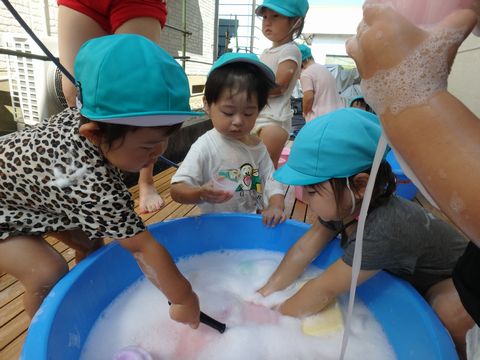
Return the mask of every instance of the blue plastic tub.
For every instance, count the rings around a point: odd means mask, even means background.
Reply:
[[[397,179],[397,185],[396,194],[409,200],[412,200],[415,196],[417,192],[417,188],[413,183],[404,173],[404,172],[398,163],[394,155],[393,151],[390,151],[387,155],[386,159],[389,163],[392,168],[392,170],[395,175]]]
[[[132,256],[116,243],[111,243],[83,261],[58,283],[44,302],[28,331],[21,358],[31,360],[71,360],[78,359],[90,331],[98,317],[114,298],[142,275]],[[458,359],[451,338],[429,306],[408,283],[381,272],[358,288],[358,295],[373,313],[382,326],[399,360],[408,359],[448,360]],[[177,219],[153,225],[149,228],[156,238],[168,248],[175,259],[208,251],[226,249],[263,249],[284,252],[308,229],[308,225],[291,220],[272,229],[264,227],[259,216],[255,215],[223,214]],[[336,260],[342,254],[337,241],[330,244],[315,261],[316,266],[324,267]]]

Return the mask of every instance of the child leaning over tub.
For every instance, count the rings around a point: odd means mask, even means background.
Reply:
[[[302,59],[300,51],[294,41],[302,32],[305,17],[309,7],[307,0],[265,0],[256,10],[256,14],[262,18],[262,31],[265,37],[272,42],[272,47],[264,51],[260,58],[267,65],[272,69],[275,75],[277,85],[270,93],[268,104],[259,115],[253,132],[259,136],[265,144],[276,168],[282,151],[282,150],[289,137],[293,114],[291,106],[291,96],[300,74]]]
[[[181,274],[165,248],[154,239],[134,210],[133,200],[124,183],[121,171],[137,172],[152,163],[165,150],[170,136],[186,118],[194,116],[189,107],[189,87],[186,75],[176,61],[155,43],[140,35],[111,35],[90,40],[81,47],[75,62],[75,76],[80,87],[78,103],[81,109],[69,108],[44,123],[0,139],[0,271],[10,273],[25,286],[24,304],[28,314],[32,317],[50,290],[68,271],[67,262],[42,237],[48,233],[57,233],[57,237],[73,248],[88,253],[94,239],[106,237],[118,239],[121,246],[130,251],[149,280],[162,291],[171,303],[170,314],[172,319],[197,327],[199,322],[199,302],[190,284]]]
[[[290,249],[275,272],[259,291],[264,296],[285,288],[294,281],[336,235],[341,234],[342,257],[331,265],[319,276],[309,281],[293,296],[280,305],[279,309],[283,314],[300,317],[313,314],[322,310],[339,295],[348,291],[350,287],[357,221],[381,131],[376,115],[357,109],[347,108],[338,110],[307,123],[297,136],[287,163],[274,173],[274,178],[284,183],[303,187],[303,198],[318,217],[318,221]],[[452,336],[460,353],[464,352],[466,331],[473,326],[473,321],[462,306],[451,277],[455,263],[463,252],[467,242],[453,227],[434,216],[418,205],[394,195],[395,179],[388,162],[383,161],[380,166],[365,227],[362,259],[359,284],[367,280],[381,270],[385,270],[410,282],[429,302]]]
[[[180,203],[198,204],[203,213],[222,212],[233,212],[254,213],[262,210],[263,222],[267,225],[273,225],[285,221],[284,204],[284,186],[272,179],[274,168],[265,146],[259,138],[250,134],[259,112],[266,104],[269,92],[275,85],[273,72],[253,54],[226,53],[215,62],[208,76],[205,88],[204,105],[205,111],[210,115],[214,128],[203,135],[193,144],[186,157],[172,179],[171,193],[172,199]],[[231,190],[218,188],[212,179],[218,177],[233,184]]]

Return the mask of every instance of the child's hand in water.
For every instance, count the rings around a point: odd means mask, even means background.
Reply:
[[[200,187],[200,199],[205,202],[212,203],[223,203],[229,200],[234,196],[234,192],[227,191],[215,188],[211,182],[208,182]]]
[[[262,221],[265,226],[274,227],[279,223],[283,223],[286,220],[287,216],[284,211],[284,210],[276,206],[270,206],[262,212]]]
[[[175,321],[187,324],[194,329],[198,328],[200,320],[200,314],[199,301],[197,295],[192,291],[190,295],[185,298],[182,303],[172,304],[169,309],[170,318]]]

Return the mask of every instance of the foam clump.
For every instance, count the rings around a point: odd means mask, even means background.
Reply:
[[[361,86],[366,99],[378,115],[383,115],[388,109],[395,116],[407,108],[426,104],[430,98],[438,92],[447,88],[447,79],[449,71],[448,57],[451,46],[459,42],[463,37],[463,30],[443,29],[435,29],[430,32],[428,37],[403,61],[398,65],[389,69],[377,71],[370,79],[362,79]]]

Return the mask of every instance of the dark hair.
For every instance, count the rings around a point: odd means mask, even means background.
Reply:
[[[293,17],[295,18],[291,18],[295,25],[291,30],[292,35],[293,39],[297,39],[302,33],[304,25],[305,20],[304,17]]]
[[[205,87],[205,99],[210,106],[213,103],[217,102],[224,90],[230,90],[232,94],[246,92],[249,101],[255,93],[257,98],[259,112],[267,105],[270,90],[277,85],[255,65],[243,62],[234,62],[223,66],[212,71],[209,75]]]
[[[92,120],[85,117],[81,115],[80,125],[90,122],[96,122],[100,131],[102,135],[102,143],[106,144],[108,147],[110,149],[114,142],[119,139],[123,142],[126,135],[130,132],[134,132],[140,129],[141,127],[129,125],[114,124]],[[181,128],[182,124],[181,123],[177,124],[168,126],[152,127],[150,128],[163,128],[166,136],[170,136],[176,131]]]
[[[372,198],[369,209],[369,212],[382,205],[392,196],[396,189],[396,179],[388,162],[383,161],[380,165],[373,189]],[[347,178],[334,178],[329,180],[329,182],[332,188],[337,206],[337,211],[340,211],[339,204],[344,197],[345,189],[347,189]],[[351,190],[355,193],[358,193],[358,189],[356,189],[353,179],[357,174],[348,177]],[[359,172],[370,174],[371,169]]]

